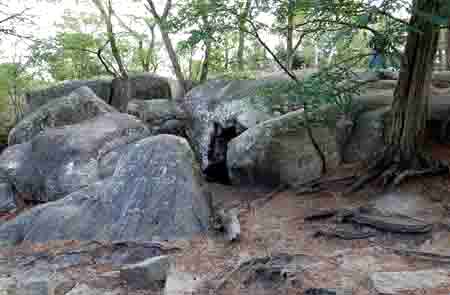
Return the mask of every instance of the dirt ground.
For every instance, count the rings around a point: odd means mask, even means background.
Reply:
[[[128,245],[126,249],[106,243],[91,243],[75,241],[64,241],[43,245],[22,245],[13,249],[0,249],[0,278],[45,269],[49,269],[68,280],[65,288],[66,292],[78,284],[117,292],[112,294],[153,294],[152,292],[131,290],[120,280],[117,267],[110,258],[119,255],[117,251],[130,254],[136,251],[143,255],[155,255],[168,254],[174,256],[174,265],[166,285],[165,294],[350,294],[358,295],[375,294],[370,282],[370,275],[376,272],[393,272],[438,269],[450,270],[450,176],[412,179],[393,192],[380,193],[376,183],[361,192],[349,195],[344,194],[345,186],[336,184],[319,193],[298,195],[294,189],[284,190],[267,199],[269,191],[255,188],[239,188],[215,184],[208,185],[217,206],[238,207],[241,226],[241,241],[230,243],[219,232],[197,237],[190,241],[171,241],[150,253],[139,245]],[[348,225],[338,223],[332,218],[306,222],[304,218],[320,209],[355,208],[361,206],[376,206],[380,209],[400,213],[433,224],[433,230],[425,234],[398,234],[369,229],[374,234],[369,238],[351,240],[315,234],[321,230],[331,230]],[[450,294],[450,276],[448,285],[437,288],[400,292],[395,294],[446,295]],[[265,272],[255,258],[264,258],[283,263],[283,272]],[[350,175],[362,171],[358,165],[347,165],[329,173],[328,177]],[[433,151],[434,157],[450,161],[450,146],[434,145]],[[403,249],[433,253],[437,257],[421,257],[403,253],[397,249]],[[76,255],[77,259],[67,259],[71,255]],[[3,216],[6,220],[12,216]]]

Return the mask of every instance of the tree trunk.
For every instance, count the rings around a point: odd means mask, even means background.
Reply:
[[[205,54],[201,69],[200,82],[204,83],[207,79],[209,70],[209,57],[210,47],[211,45],[209,40],[208,40],[206,45],[205,46]]]
[[[388,138],[388,142],[391,147],[395,147],[400,158],[400,163],[412,167],[420,166],[418,161],[422,155],[425,138],[426,123],[428,118],[428,108],[432,71],[439,38],[439,27],[432,23],[432,19],[424,15],[439,15],[442,4],[444,0],[415,0],[413,14],[410,23],[417,30],[409,30],[405,53],[402,62],[399,80],[395,91],[392,109],[392,120],[391,133]]]
[[[292,68],[294,57],[295,52],[294,49],[294,43],[295,17],[296,1],[294,0],[289,0],[288,6],[287,27],[287,34],[286,55],[286,66],[288,70],[292,70]]]
[[[450,70],[450,22],[449,20],[449,25],[446,37],[447,39],[446,57],[447,66],[447,70]]]
[[[132,96],[131,92],[132,88],[131,82],[128,78],[124,78],[120,77],[112,80],[112,91],[111,95],[110,104],[121,112],[126,112],[128,104]]]
[[[175,51],[173,46],[168,32],[166,28],[167,17],[172,6],[172,0],[167,0],[162,15],[160,16],[157,11],[155,5],[152,0],[147,0],[148,5],[147,10],[150,12],[157,22],[160,29],[161,35],[175,74],[180,86],[180,93],[177,93],[176,96],[183,96],[186,94],[187,88],[186,82],[180,65]]]
[[[239,41],[238,45],[237,58],[238,70],[240,71],[244,70],[244,56],[245,44],[246,24],[246,20],[248,16],[250,9],[252,0],[247,0],[242,12],[239,16]]]

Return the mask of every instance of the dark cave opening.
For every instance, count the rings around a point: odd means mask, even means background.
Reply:
[[[213,126],[213,133],[211,137],[212,139],[209,147],[208,154],[208,158],[209,164],[204,172],[206,176],[207,181],[220,183],[226,185],[231,185],[231,180],[229,176],[227,165],[227,148],[228,144],[231,140],[239,135],[234,125],[230,127],[224,128],[219,124],[215,122]]]

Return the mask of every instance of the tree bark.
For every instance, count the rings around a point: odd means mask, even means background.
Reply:
[[[161,35],[175,74],[180,85],[180,93],[176,94],[183,97],[187,90],[186,83],[182,70],[177,57],[176,52],[173,46],[168,32],[166,28],[167,17],[172,6],[172,0],[167,0],[164,10],[163,15],[159,15],[154,4],[152,0],[147,0],[148,6],[146,6],[147,10],[151,13],[157,22],[160,29]]]
[[[446,36],[447,40],[446,57],[447,66],[447,70],[450,70],[450,19],[449,22],[449,26],[448,24],[447,34]]]
[[[206,43],[207,43],[205,46],[205,54],[201,69],[200,82],[204,83],[207,79],[209,70],[209,57],[210,47],[211,45],[209,40],[207,40]]]
[[[246,27],[246,20],[249,14],[250,9],[252,1],[253,0],[247,0],[244,7],[242,12],[239,16],[239,41],[238,45],[237,58],[238,70],[240,71],[244,70],[244,60],[245,40],[245,36],[247,28]]]
[[[394,95],[394,100],[392,106],[392,120],[391,133],[388,139],[388,143],[397,150],[397,154],[400,158],[400,163],[414,168],[419,166],[425,140],[426,123],[428,118],[428,108],[432,71],[439,38],[439,27],[432,23],[432,19],[424,15],[439,15],[444,0],[415,0],[413,14],[409,23],[417,30],[410,30],[407,39],[406,50],[402,62],[399,80]]]
[[[294,44],[295,19],[295,15],[296,1],[294,0],[289,0],[288,5],[287,20],[287,24],[286,57],[286,66],[288,70],[292,70],[293,62],[295,53]]]

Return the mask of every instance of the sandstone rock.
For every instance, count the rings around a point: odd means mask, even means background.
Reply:
[[[321,167],[320,160],[307,134],[304,124],[302,111],[296,111],[262,123],[248,130],[231,141],[228,146],[227,165],[231,180],[234,184],[247,185],[264,184],[270,186],[277,186],[281,184],[293,184],[308,181],[319,177]],[[336,141],[332,129],[325,127],[314,127],[313,132],[316,140],[325,154],[330,165],[336,165],[337,157]]]
[[[209,208],[201,187],[201,179],[195,157],[186,140],[172,135],[160,135],[142,140],[128,147],[125,155],[121,157],[113,176],[103,181],[93,184],[58,201],[35,207],[0,227],[0,240],[13,244],[23,241],[42,242],[54,240],[139,240],[143,241],[182,238],[188,238],[207,230],[209,219]]]
[[[12,129],[9,135],[9,145],[19,144],[30,140],[39,133],[48,128],[54,127],[58,127],[75,124],[107,113],[114,113],[116,110],[97,97],[88,87],[82,87],[73,91],[70,95],[48,103],[40,107],[33,112],[29,114]]]
[[[168,272],[171,264],[169,256],[159,256],[157,257],[153,257],[139,263],[122,267],[120,271],[120,278],[126,282],[128,286],[138,289],[161,289],[164,285],[167,278]]]
[[[3,152],[0,158],[0,172],[4,173],[24,199],[42,202],[57,200],[90,184],[100,179],[99,170],[99,164],[108,153],[126,145],[137,141],[150,135],[149,131],[141,122],[126,114],[110,113],[78,124],[56,128],[47,129],[31,140],[25,143],[12,146]],[[115,167],[115,160],[103,164],[103,166]]]
[[[186,117],[181,110],[177,107],[173,101],[165,99],[144,100],[134,100],[129,103],[127,109],[127,113],[134,115],[147,124],[153,135],[154,134],[163,134],[184,135],[185,133]]]
[[[369,280],[371,285],[376,292],[381,295],[395,294],[399,294],[399,292],[428,291],[439,288],[450,288],[450,282],[449,280],[450,272],[442,269],[431,269],[429,270],[425,270],[397,272],[378,272],[371,274]]]

